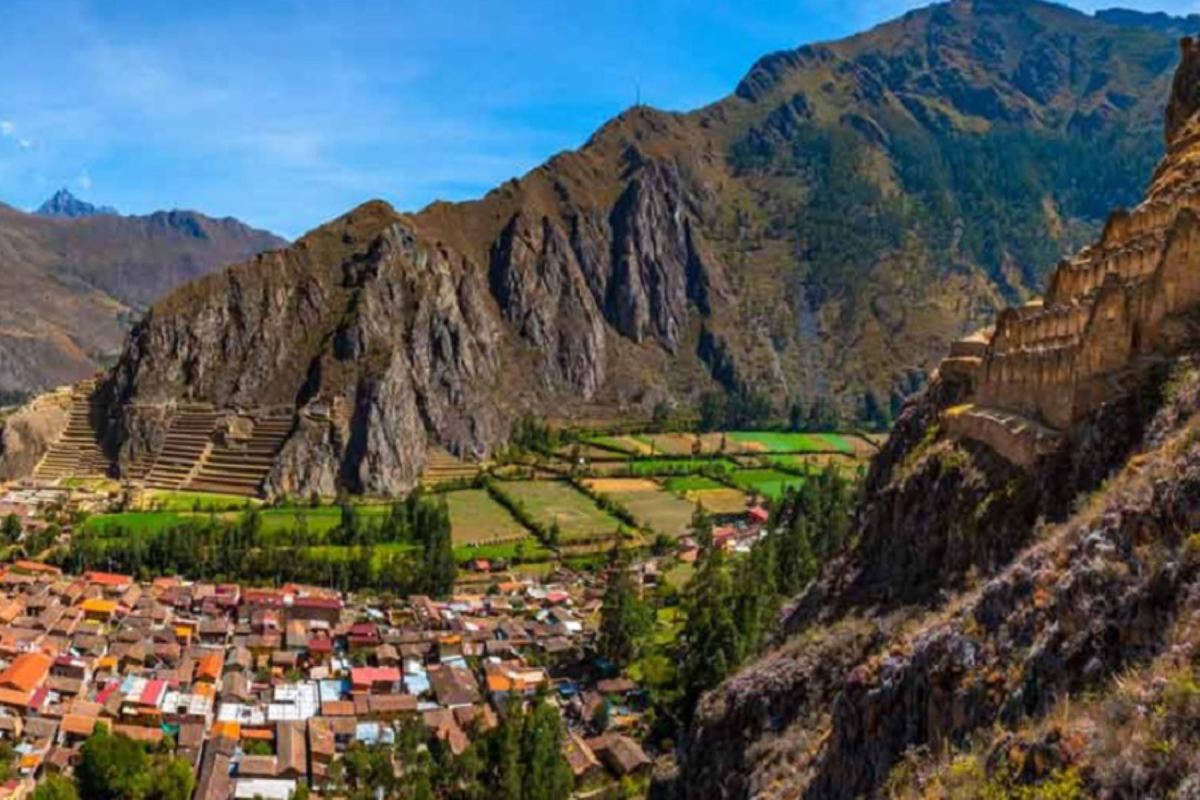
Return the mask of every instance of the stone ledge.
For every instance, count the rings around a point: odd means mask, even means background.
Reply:
[[[982,443],[1015,465],[1028,469],[1044,456],[1055,451],[1061,446],[1063,438],[1061,433],[1018,413],[999,408],[965,404],[948,409],[943,415],[943,426],[948,436],[959,439],[970,439]]]

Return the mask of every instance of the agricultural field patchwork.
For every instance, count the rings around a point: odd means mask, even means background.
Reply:
[[[744,452],[781,453],[811,453],[834,452],[852,456],[855,452],[854,444],[841,434],[757,431],[755,432],[730,432],[726,434],[727,440]]]
[[[603,478],[587,480],[587,485],[595,492],[609,497],[626,508],[641,525],[661,534],[680,536],[687,532],[694,510],[694,505],[667,490],[658,482],[645,478]]]
[[[153,533],[190,522],[203,524],[213,519],[223,522],[236,522],[244,515],[246,506],[242,502],[230,510],[219,510],[215,504],[208,510],[193,511],[194,505],[186,505],[187,510],[182,510],[184,504],[181,500],[177,505],[181,510],[157,510],[91,515],[84,524],[84,529],[93,533],[120,527],[133,533]],[[262,533],[279,537],[303,525],[311,535],[322,537],[341,523],[341,508],[336,506],[282,506],[259,509]],[[377,520],[389,513],[391,506],[381,503],[365,503],[354,506],[361,521]]]
[[[89,516],[83,524],[83,529],[90,533],[101,533],[112,536],[119,529],[134,535],[145,533],[155,533],[187,522],[191,515],[169,511],[132,512],[97,514]]]
[[[443,495],[447,503],[450,515],[453,542],[455,546],[506,542],[526,538],[530,534],[510,513],[482,488],[449,492]]]
[[[689,476],[667,478],[664,482],[666,488],[679,496],[691,506],[700,505],[706,513],[722,515],[729,514],[737,514],[745,511],[749,499],[744,492],[727,486],[709,477],[695,475]]]
[[[725,459],[703,458],[664,458],[660,459],[640,459],[627,462],[627,474],[634,476],[686,475],[715,470],[725,472],[733,470],[733,464]]]
[[[633,435],[611,435],[609,436],[598,436],[590,438],[586,442],[600,448],[632,455],[649,455],[653,453],[649,444],[638,437]]]
[[[697,445],[699,438],[696,434],[686,433],[661,433],[657,434],[640,434],[636,438],[648,445],[653,453],[667,455],[680,455],[684,456],[699,455],[702,451]]]
[[[537,480],[504,482],[497,485],[498,490],[515,503],[520,503],[534,520],[548,528],[557,522],[561,535],[561,540],[564,544],[574,540],[586,541],[611,538],[612,534],[621,527],[620,521],[596,506],[590,498],[567,483],[561,481]]]
[[[229,495],[205,492],[152,490],[145,493],[141,503],[144,507],[157,510],[185,512],[196,511],[234,511],[243,509],[249,505],[259,505],[261,501],[254,499],[235,497]]]
[[[664,485],[670,491],[681,494],[696,491],[707,491],[718,490],[726,487],[715,479],[701,475],[690,475],[686,476],[671,477],[664,479]]]
[[[772,500],[779,500],[787,489],[796,488],[803,484],[804,479],[798,476],[773,469],[741,469],[731,473],[730,478],[735,484],[749,493],[762,495]]]

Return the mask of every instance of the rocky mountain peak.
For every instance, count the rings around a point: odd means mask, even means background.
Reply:
[[[41,216],[73,219],[98,215],[115,215],[119,212],[114,208],[109,206],[98,206],[80,199],[73,195],[66,187],[58,190],[37,209],[34,214]]]
[[[1197,131],[1200,126],[1194,118],[1200,107],[1200,43],[1190,37],[1186,37],[1181,40],[1181,62],[1175,76],[1166,114],[1166,140],[1169,148]]]

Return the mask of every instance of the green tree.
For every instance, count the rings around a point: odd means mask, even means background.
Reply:
[[[561,717],[555,708],[539,697],[525,723],[522,740],[522,759],[525,766],[525,773],[522,785],[522,800],[565,800],[570,796],[573,786],[573,777],[562,751],[563,735]]]
[[[10,513],[5,517],[2,532],[3,538],[6,543],[14,543],[20,539],[22,532],[22,526],[20,520],[16,514]]]
[[[39,781],[32,796],[34,800],[79,800],[80,796],[73,782],[63,776],[51,773]]]
[[[427,503],[433,507],[424,515],[422,537],[424,541],[423,565],[428,594],[438,596],[449,594],[453,589],[457,568],[453,554],[452,535],[448,507],[443,496],[437,504]]]
[[[650,609],[641,601],[629,570],[623,560],[619,561],[610,569],[601,612],[598,643],[598,652],[620,669],[626,668],[637,656],[639,639],[645,635],[650,626]]]
[[[83,744],[79,765],[76,770],[76,781],[79,794],[89,800],[123,800],[143,797],[151,787],[151,778],[149,757],[141,745],[128,737],[118,734],[111,734],[104,728],[99,728]]]
[[[509,712],[497,731],[493,741],[492,753],[494,785],[499,800],[522,800],[523,769],[522,750],[522,736],[525,715],[521,703],[514,703],[509,708]]]
[[[692,709],[701,693],[717,685],[740,661],[741,645],[733,613],[733,591],[731,579],[722,551],[710,548],[705,553],[698,570],[688,586],[687,613],[681,638],[682,648],[681,668],[686,709]]]
[[[195,775],[189,764],[181,759],[171,758],[166,758],[159,763],[154,771],[150,795],[157,800],[190,800],[195,787]]]

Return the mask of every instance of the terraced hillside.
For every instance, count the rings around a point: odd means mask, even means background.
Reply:
[[[788,608],[775,646],[705,697],[684,745],[680,771],[661,782],[657,796],[674,798],[1013,797],[1071,798],[1188,797],[1195,793],[1200,744],[1196,705],[1200,683],[1200,396],[1200,43],[1185,38],[1166,116],[1166,152],[1141,203],[1114,213],[1097,241],[1058,265],[1043,299],[1003,311],[994,328],[956,344],[929,388],[904,411],[869,475],[851,546]]]

